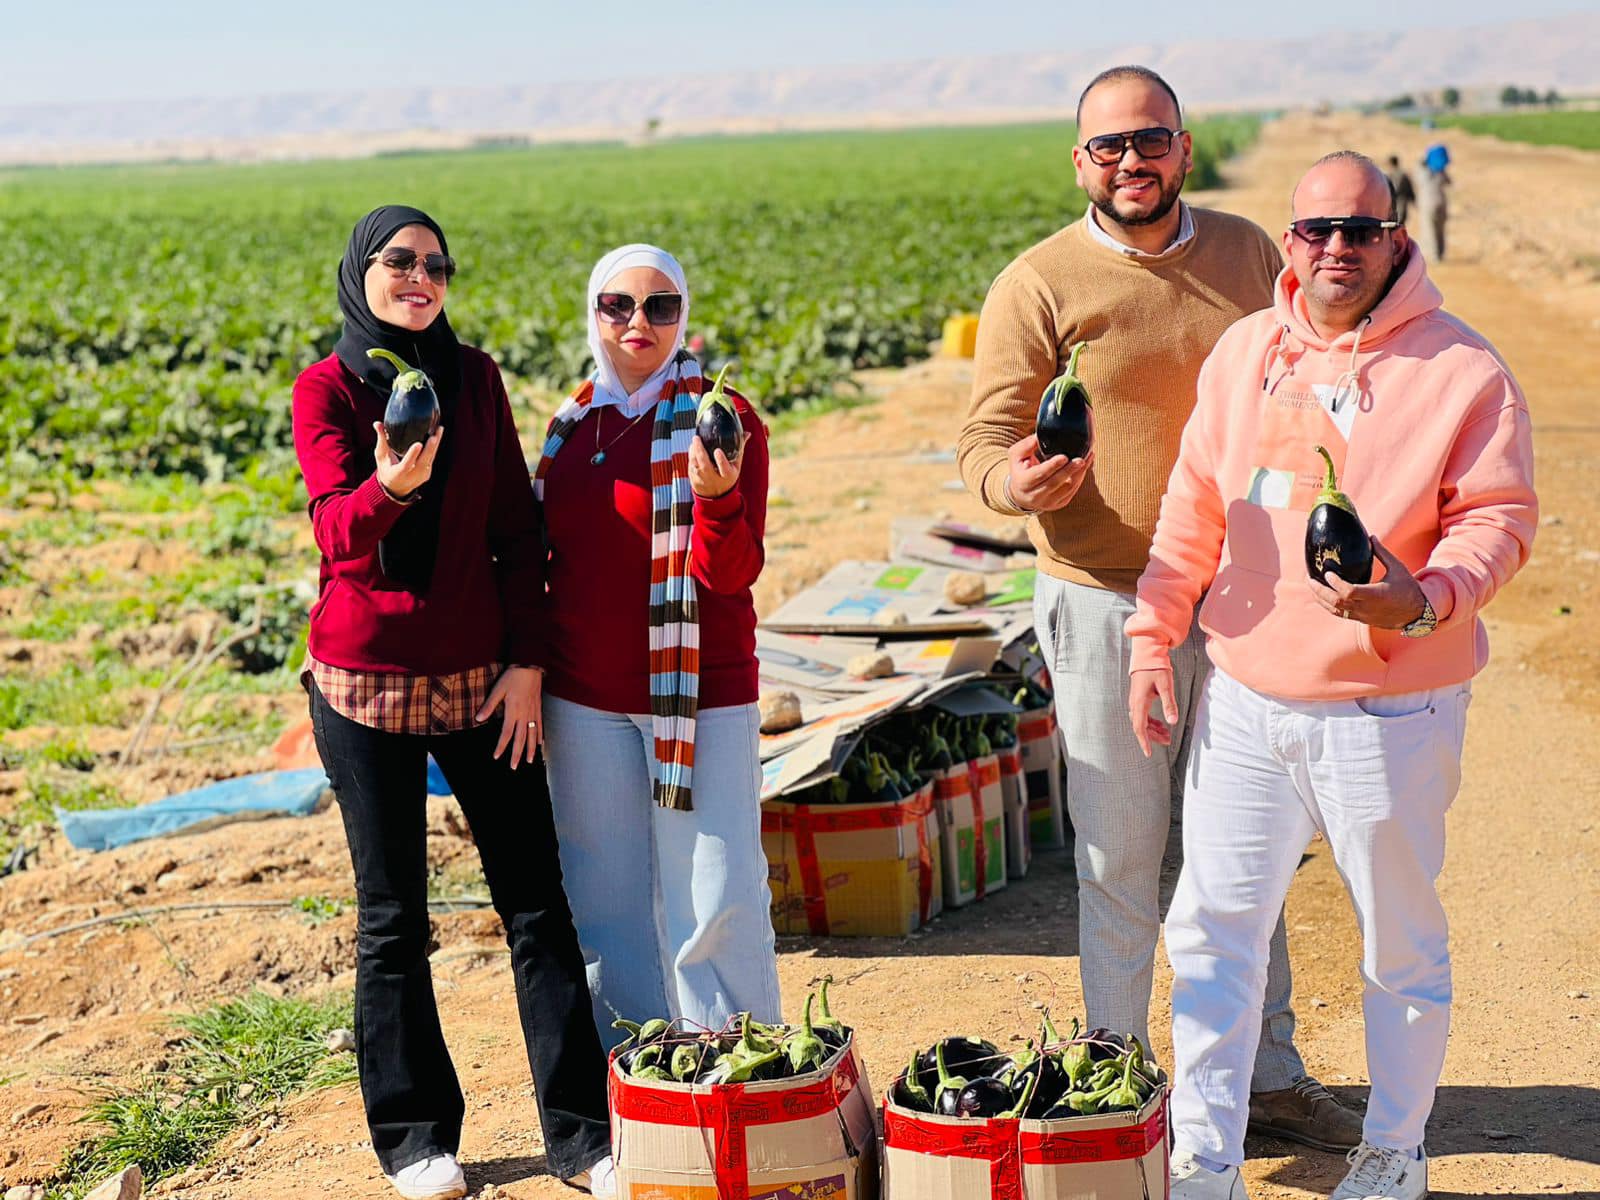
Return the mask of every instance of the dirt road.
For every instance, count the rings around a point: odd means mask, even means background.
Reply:
[[[1456,964],[1455,1026],[1429,1139],[1435,1196],[1600,1194],[1600,799],[1596,672],[1600,665],[1600,516],[1592,488],[1600,435],[1591,392],[1600,335],[1600,158],[1450,134],[1456,181],[1450,260],[1435,271],[1449,308],[1491,337],[1527,391],[1534,411],[1543,522],[1534,561],[1489,611],[1494,659],[1475,687],[1462,792],[1450,817],[1450,850],[1442,885]],[[162,1012],[237,994],[256,980],[295,992],[351,982],[353,915],[310,927],[295,914],[270,912],[109,927],[0,952],[0,1082],[0,1180],[9,1185],[45,1174],[83,1131],[72,1123],[87,1084],[127,1080],[165,1054]],[[911,1046],[950,1032],[1028,1033],[1042,1001],[1064,1015],[1078,1009],[1075,904],[1067,855],[1043,855],[1027,881],[904,940],[780,940],[783,993],[790,1009],[820,974],[836,976],[835,1007],[860,1030],[873,1082],[883,1085]],[[882,556],[891,514],[920,512],[989,519],[959,488],[947,452],[965,408],[969,365],[938,361],[869,379],[878,404],[822,417],[784,440],[775,466],[763,609],[844,557]],[[0,886],[0,930],[25,933],[143,903],[349,894],[348,867],[335,814],[248,826],[93,857],[62,855]],[[440,917],[434,969],[448,1035],[469,1101],[464,1157],[475,1196],[529,1198],[574,1195],[544,1175],[503,947],[492,915]],[[212,1165],[157,1190],[200,1200],[261,1200],[315,1192],[332,1198],[389,1196],[369,1152],[355,1091],[341,1088],[294,1100],[271,1122],[235,1135]],[[1365,1077],[1355,925],[1325,846],[1314,842],[1288,902],[1300,1045],[1313,1072],[1344,1095],[1363,1096]],[[1281,229],[1293,180],[1319,153],[1344,146],[1415,161],[1428,135],[1376,120],[1294,117],[1267,127],[1258,148],[1233,166],[1234,188],[1200,199]],[[1325,1196],[1343,1172],[1339,1157],[1253,1138],[1246,1173],[1255,1197]],[[435,806],[432,860],[442,870],[465,869],[472,855],[452,808]],[[1165,1026],[1169,975],[1159,962],[1153,1029]]]

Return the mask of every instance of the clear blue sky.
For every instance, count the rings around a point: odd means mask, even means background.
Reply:
[[[1583,11],[1584,0],[1412,0],[1400,5],[1391,0],[1247,0],[1207,5],[1161,0],[1091,6],[1059,0],[956,4],[938,0],[748,0],[526,0],[394,0],[383,4],[337,0],[6,0],[0,9],[0,106],[85,100],[212,96],[396,86],[443,87],[633,77],[656,70],[672,74],[693,68],[758,69],[1063,49],[1140,41],[1161,44],[1206,38],[1303,36],[1334,28],[1353,30],[1475,25]]]

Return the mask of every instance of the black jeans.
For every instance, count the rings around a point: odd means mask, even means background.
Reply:
[[[543,759],[511,771],[507,757],[491,758],[500,720],[463,732],[429,736],[394,734],[363,726],[335,712],[313,684],[310,708],[316,744],[340,805],[354,868],[358,913],[355,1029],[361,1088],[372,1143],[386,1175],[435,1154],[458,1151],[465,1103],[440,1028],[427,954],[426,755],[434,754],[471,827],[494,905],[506,929],[518,1005],[550,1171],[563,1179],[589,1167],[609,1152],[606,1064],[594,1025],[583,960],[563,886]]]

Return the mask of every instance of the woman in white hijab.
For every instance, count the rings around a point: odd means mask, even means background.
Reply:
[[[768,461],[765,428],[744,397],[728,392],[744,434],[736,454],[708,450],[693,432],[702,393],[711,390],[696,360],[683,349],[690,297],[682,268],[670,253],[635,243],[606,254],[593,270],[588,287],[588,331],[596,368],[554,415],[535,476],[548,530],[550,655],[544,687],[545,747],[564,874],[602,1036],[615,1045],[612,1019],[684,1018],[716,1029],[741,1010],[769,1022],[781,1016],[765,862],[760,843],[757,677],[751,586],[762,568]]]

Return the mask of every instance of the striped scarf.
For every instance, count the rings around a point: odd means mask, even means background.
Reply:
[[[672,375],[665,381],[653,416],[651,457],[652,555],[649,606],[650,694],[656,772],[652,791],[657,805],[686,812],[692,808],[692,779],[698,694],[699,636],[696,588],[688,567],[694,500],[688,474],[688,454],[695,427],[699,395],[707,386],[696,359],[680,352]],[[553,415],[534,477],[535,494],[543,502],[545,481],[553,459],[588,412],[595,391],[593,378],[582,383]]]

